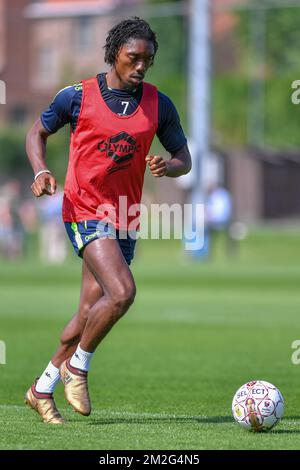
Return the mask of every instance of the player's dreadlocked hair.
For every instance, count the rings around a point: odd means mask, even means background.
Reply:
[[[158,44],[156,40],[156,34],[151,29],[149,24],[144,20],[138,17],[132,17],[132,18],[124,20],[119,23],[112,28],[108,33],[104,47],[105,51],[104,61],[108,64],[113,66],[116,60],[117,55],[121,47],[125,44],[132,38],[140,39],[144,39],[153,43],[154,47],[154,52],[156,53],[158,48]]]

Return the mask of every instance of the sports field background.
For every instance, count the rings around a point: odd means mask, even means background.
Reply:
[[[90,376],[90,387],[93,409],[91,416],[86,418],[74,413],[64,400],[62,386],[56,392],[57,404],[69,423],[61,427],[42,424],[38,415],[23,405],[23,395],[35,377],[44,369],[56,347],[60,331],[76,309],[79,294],[80,262],[75,257],[61,267],[44,266],[32,257],[30,261],[12,263],[0,262],[1,338],[7,344],[7,365],[0,365],[0,449],[298,449],[300,444],[300,366],[293,365],[291,343],[300,337],[300,253],[299,230],[275,230],[271,228],[254,231],[242,244],[237,259],[226,260],[220,245],[214,260],[204,263],[192,262],[185,258],[178,241],[147,241],[139,242],[133,269],[137,285],[136,303],[104,341],[93,359]],[[273,382],[282,392],[286,402],[285,417],[271,433],[251,434],[239,427],[233,420],[231,413],[231,401],[237,387],[254,378]]]

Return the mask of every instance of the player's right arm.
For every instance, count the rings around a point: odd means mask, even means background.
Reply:
[[[29,131],[26,137],[26,149],[28,158],[35,176],[36,175],[44,170],[48,170],[45,159],[47,138],[51,135],[44,127],[40,118],[37,119],[32,127]],[[45,194],[52,195],[56,192],[56,181],[54,177],[51,173],[43,172],[36,178],[31,186],[31,190],[36,197],[39,197]]]
[[[37,198],[45,194],[50,195],[54,194],[56,189],[56,181],[54,177],[49,171],[46,164],[46,145],[48,137],[56,132],[66,124],[71,124],[73,130],[75,129],[81,105],[82,93],[82,84],[69,86],[58,92],[50,106],[41,115],[41,116],[34,124],[27,134],[26,143],[27,154],[34,173],[35,179],[31,187],[32,191]],[[49,172],[43,172],[44,169]],[[36,176],[41,172],[40,176]]]

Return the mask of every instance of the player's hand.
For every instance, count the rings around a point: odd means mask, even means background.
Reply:
[[[46,194],[47,195],[51,195],[55,194],[56,189],[57,185],[55,178],[50,174],[48,173],[43,173],[36,179],[31,186],[31,189],[33,193],[36,197],[40,197]]]
[[[168,162],[165,160],[160,156],[147,155],[146,160],[152,174],[156,177],[160,177],[165,176],[168,170]]]

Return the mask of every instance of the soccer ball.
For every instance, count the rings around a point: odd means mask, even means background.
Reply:
[[[239,388],[234,396],[232,403],[232,410],[235,421],[245,428],[250,431],[257,432],[269,430],[275,426],[283,416],[284,410],[284,400],[282,395],[276,387],[270,383],[265,381],[260,380],[258,381],[252,381],[245,384]]]

